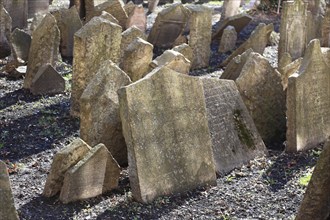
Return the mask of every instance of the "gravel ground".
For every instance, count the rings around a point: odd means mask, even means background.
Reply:
[[[79,120],[69,116],[69,109],[70,89],[65,93],[52,96],[32,96],[29,92],[22,89],[23,79],[12,80],[0,73],[0,160],[4,160],[8,164],[15,202],[21,219],[167,219],[293,219],[301,201],[306,187],[300,181],[311,173],[321,151],[321,147],[305,152],[290,154],[280,151],[270,150],[269,156],[253,160],[248,164],[225,175],[217,178],[217,186],[200,188],[192,191],[160,198],[149,204],[139,204],[133,200],[130,190],[127,169],[123,168],[121,174],[119,188],[107,194],[87,200],[66,205],[60,203],[57,196],[50,198],[45,198],[41,195],[54,154],[79,135]],[[195,71],[190,74],[195,76],[209,74],[210,77],[217,77],[223,71],[217,67],[227,55],[220,56],[216,51],[217,44],[213,42],[210,68]],[[277,16],[257,14],[249,26],[240,34],[238,45],[246,39],[257,24],[261,21],[266,23],[274,22],[277,30],[279,21]],[[274,46],[266,48],[265,55],[275,66],[278,49]],[[69,75],[65,75],[69,83]]]

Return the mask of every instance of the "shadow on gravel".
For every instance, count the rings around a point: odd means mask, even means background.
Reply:
[[[295,176],[296,173],[306,169],[308,167],[312,167],[316,165],[317,160],[319,156],[318,149],[310,150],[306,152],[292,153],[286,153],[284,152],[277,156],[276,160],[267,171],[263,174],[263,178],[267,181],[270,187],[271,191],[276,192],[284,188],[287,182],[291,180]]]
[[[0,110],[2,110],[6,108],[16,104],[20,102],[30,103],[33,102],[40,100],[42,97],[41,95],[36,96],[31,94],[28,90],[23,89],[19,89],[12,92],[8,93],[7,93],[2,97],[0,99]]]
[[[53,148],[53,144],[61,142],[61,140],[78,132],[79,128],[79,120],[71,117],[69,113],[69,106],[68,102],[60,102],[41,109],[34,114],[23,117],[19,117],[14,120],[5,121],[0,123],[0,160],[16,160]]]

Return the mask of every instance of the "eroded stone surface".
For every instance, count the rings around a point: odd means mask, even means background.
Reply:
[[[234,27],[233,26],[229,26],[225,28],[221,38],[218,51],[222,53],[225,53],[234,49],[236,44],[237,38],[237,33]]]
[[[239,9],[241,2],[240,0],[224,0],[224,1],[221,14],[221,20],[225,19],[226,18],[231,17],[238,14],[239,13]]]
[[[179,73],[186,74],[190,73],[189,72],[191,62],[188,60],[180,53],[176,51],[172,50],[166,50],[165,52],[153,60],[150,64],[150,66],[154,69],[158,67],[162,67],[166,66],[166,67],[175,71]]]
[[[125,141],[122,132],[122,128],[119,112],[119,104],[117,91],[120,87],[128,85],[131,82],[128,76],[115,64],[109,60],[102,63],[97,73],[93,77],[83,93],[80,100],[81,104],[80,125],[80,135],[83,140],[91,146],[94,146],[99,143],[103,143],[108,149],[116,160],[121,166],[127,165],[127,150]]]
[[[138,28],[144,33],[146,30],[147,22],[147,18],[142,5],[137,5],[139,6],[135,6],[135,7],[129,16],[127,20],[126,27],[127,28],[131,27],[135,25]]]
[[[15,29],[12,33],[12,42],[13,50],[19,60],[20,59],[26,61],[28,60],[28,56],[31,44],[31,40],[32,40],[30,35],[22,30],[15,28]]]
[[[188,44],[184,43],[182,44],[177,46],[171,49],[178,52],[182,54],[187,59],[191,62],[194,58],[193,57],[193,52],[191,48]]]
[[[312,40],[308,47],[298,73],[294,74],[289,77],[287,92],[287,151],[299,151],[308,149],[319,146],[317,145],[326,140],[330,133],[330,68],[325,61],[321,52],[320,44],[319,40]]]
[[[144,40],[146,40],[147,37],[146,36],[140,29],[135,26],[133,26],[122,32],[121,45],[121,61],[122,61],[124,54],[124,52],[127,48],[129,44],[133,42],[133,40],[134,40],[139,37],[140,38]]]

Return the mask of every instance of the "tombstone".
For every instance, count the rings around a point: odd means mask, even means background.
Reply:
[[[76,8],[81,19],[84,19],[86,17],[86,13],[85,0],[70,0],[70,7],[69,5],[70,9],[72,6],[76,7]]]
[[[12,20],[9,14],[5,8],[0,3],[0,59],[4,58],[10,55],[11,53],[11,47],[10,42],[11,38]]]
[[[28,1],[26,0],[4,0],[3,3],[4,7],[8,12],[12,19],[12,28],[18,28],[23,29],[27,27],[28,11]]]
[[[180,53],[187,59],[191,62],[193,59],[193,52],[191,48],[188,44],[184,43],[184,44],[179,45],[171,49],[174,51],[176,51]]]
[[[239,76],[235,81],[238,87],[238,89],[249,112],[254,121],[255,125],[261,136],[265,144],[268,146],[276,144],[282,144],[285,138],[286,121],[285,114],[285,94],[281,82],[281,76],[279,72],[273,69],[268,60],[259,54],[252,52],[249,56]]]
[[[293,74],[298,71],[301,65],[302,59],[303,58],[299,58],[294,61],[290,63],[284,67],[282,69],[282,74],[281,72],[282,80],[282,84],[284,91],[287,88],[288,84],[288,78]]]
[[[84,158],[66,172],[65,175],[60,195],[60,201],[66,204],[75,201],[94,197],[113,189],[118,186],[118,181],[120,173],[120,168],[119,166],[105,146],[104,144],[99,144],[94,147],[86,154]]]
[[[203,68],[209,66],[209,61],[211,53],[210,44],[211,44],[212,14],[212,9],[205,6],[199,5],[189,5],[188,9],[191,11],[191,15],[189,21],[190,32],[189,35],[189,46],[193,49],[194,58],[191,62],[191,68],[194,69]]]
[[[160,0],[148,0],[148,13],[151,13],[155,12],[155,11],[157,7],[157,4],[158,6]]]
[[[149,64],[151,63],[153,55],[153,45],[146,41],[140,38],[137,38],[125,49],[123,58],[121,63],[120,66],[123,71],[126,72],[133,82],[134,82],[142,78],[150,71]]]
[[[159,196],[190,190],[199,186],[216,185],[215,168],[212,153],[212,145],[208,127],[202,83],[200,79],[178,73],[165,67],[154,70],[144,78],[119,90],[120,115],[122,120],[124,136],[128,147],[128,169],[132,194],[137,201],[147,203]]]
[[[47,14],[41,13],[38,13],[34,14],[34,15],[32,19],[32,22],[29,29],[28,33],[31,33],[32,34],[37,28],[46,15]]]
[[[281,14],[280,37],[278,57],[278,60],[280,60],[282,55],[286,52],[288,52],[292,58],[294,60],[302,56],[303,56],[306,45],[307,31],[306,27],[307,17],[307,3],[303,0],[297,0],[293,1],[284,1]]]
[[[138,5],[140,6],[135,6],[135,7],[129,16],[127,20],[126,27],[127,28],[131,27],[135,25],[138,28],[143,32],[147,31],[146,30],[147,20],[147,18],[145,14],[144,9],[142,5]]]
[[[287,96],[287,151],[297,151],[306,150],[318,146],[318,144],[326,140],[330,133],[330,116],[329,112],[330,108],[330,68],[326,62],[321,52],[320,44],[320,40],[313,40],[309,44],[304,56],[299,72],[290,76],[288,81]]]
[[[94,146],[99,143],[103,143],[108,149],[116,160],[121,166],[127,166],[127,147],[122,133],[121,122],[119,114],[119,103],[117,94],[117,90],[121,87],[130,84],[131,81],[127,75],[115,64],[111,60],[102,62],[99,69],[85,89],[80,99],[81,106],[80,123],[80,137],[91,146]]]
[[[322,46],[321,51],[326,62],[329,63],[330,61],[330,48],[328,47],[323,47]]]
[[[51,167],[50,171],[47,178],[43,192],[43,196],[51,197],[59,193],[61,189],[63,184],[64,176],[68,169],[72,167],[76,164],[88,153],[91,148],[82,140],[78,138],[55,154]]]
[[[107,12],[106,11],[102,11],[101,15],[99,15],[99,17],[107,20],[111,22],[119,25],[119,21],[113,16]]]
[[[56,61],[58,61],[59,57],[60,32],[57,25],[56,20],[53,15],[48,13],[41,22],[37,29],[33,32],[31,44],[29,54],[29,58],[27,67],[27,71],[23,87],[27,89],[30,89],[32,81],[42,65],[48,63],[54,66]]]
[[[329,173],[330,167],[330,139],[328,139],[323,148],[323,150],[314,169],[312,176],[308,185],[299,209],[299,210],[295,219],[298,220],[311,219],[315,219],[324,220],[329,219],[330,215],[330,171]]]
[[[235,48],[237,39],[237,33],[234,27],[233,26],[229,26],[225,28],[221,38],[218,50],[218,52],[223,53],[227,53],[225,52],[231,51]]]
[[[264,50],[267,45],[268,41],[270,35],[274,29],[274,27],[272,23],[267,25],[263,23],[260,23],[251,34],[249,38],[234,51],[230,56],[226,58],[226,60],[221,63],[221,66],[226,66],[232,59],[238,55],[242,54],[242,53],[251,48],[254,52],[258,53],[263,54]]]
[[[73,56],[73,37],[75,33],[76,32],[82,27],[82,23],[79,16],[77,9],[74,7],[69,8],[71,9],[67,9],[63,8],[53,13],[53,14],[57,21],[61,36],[60,49],[61,55],[68,58]]]
[[[150,33],[148,37],[148,41],[155,46],[160,47],[168,48],[172,47],[174,42],[183,32],[189,17],[189,10],[179,3],[175,3],[167,8],[163,9],[157,16],[154,24],[151,29]]]
[[[84,90],[99,68],[101,63],[106,60],[111,60],[115,63],[119,63],[120,55],[121,33],[122,29],[120,26],[100,17],[95,17],[86,24],[78,31],[74,34],[74,46],[73,67],[72,84],[71,107],[71,114],[75,116],[79,116],[79,99]]]
[[[123,60],[124,56],[124,52],[128,46],[130,44],[137,38],[142,38],[140,39],[146,40],[147,37],[146,36],[142,31],[135,26],[133,26],[122,32],[121,37],[122,35],[121,42],[121,63]]]
[[[130,16],[133,11],[134,10],[136,5],[131,1],[128,2],[128,3],[124,5],[124,9],[126,12],[127,16]]]
[[[46,65],[41,66],[36,74],[33,79],[30,88],[30,90],[33,95],[41,95],[50,94],[63,93],[65,90],[65,81],[63,77],[54,69],[52,65],[48,64],[44,64]]]
[[[240,33],[241,30],[243,30],[243,28],[247,26],[252,19],[252,17],[248,15],[243,13],[244,14],[240,14],[230,17],[229,17],[224,20],[216,27],[215,31],[212,36],[212,39],[217,41],[221,39],[223,32],[226,27],[231,26],[235,27],[237,34]]]
[[[185,58],[182,54],[176,51],[172,50],[165,50],[164,53],[154,59],[150,64],[151,68],[154,69],[158,67],[164,67],[164,66],[179,73],[186,74],[188,75],[189,74],[190,66],[190,61]]]
[[[330,47],[330,5],[329,5],[326,10],[326,12],[322,21],[321,30],[321,46],[326,47]]]
[[[239,76],[240,75],[242,70],[248,59],[253,51],[251,48],[250,48],[240,55],[238,55],[232,59],[226,67],[220,78],[221,79],[225,79],[236,80]]]
[[[223,19],[234,16],[238,14],[239,13],[239,9],[241,2],[240,0],[224,0],[223,6],[222,7],[221,16],[221,20],[225,20]]]
[[[45,14],[48,12],[49,6],[49,0],[28,0],[28,18],[33,18],[36,13],[40,13]]]
[[[0,204],[0,219],[7,220],[17,220],[19,219],[15,206],[14,199],[12,193],[9,176],[6,165],[4,162],[0,161],[0,199],[1,197]]]
[[[237,88],[234,81],[230,80],[224,80],[208,78],[202,78],[206,105],[208,116],[208,122],[212,140],[214,158],[216,166],[216,170],[219,175],[222,175],[245,164],[250,160],[256,157],[260,157],[265,155],[267,151],[265,146],[243,101]]]
[[[308,44],[311,40],[316,39],[321,39],[321,28],[322,24],[323,16],[319,15],[313,15],[312,12],[308,11],[307,13],[306,26],[306,43]]]
[[[85,20],[87,21],[91,20],[94,16],[99,16],[94,14],[95,10],[95,6],[96,7],[108,1],[106,0],[83,0],[83,6],[85,10]]]
[[[31,36],[23,30],[15,28],[15,29],[12,33],[11,39],[14,53],[15,53],[18,59],[25,61],[27,61],[31,43]]]

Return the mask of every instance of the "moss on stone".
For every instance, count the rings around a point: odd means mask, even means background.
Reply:
[[[246,145],[249,148],[255,149],[256,148],[253,140],[253,137],[250,131],[246,126],[241,117],[241,110],[237,109],[233,111],[233,116],[235,123],[236,130],[237,130],[240,141]]]

